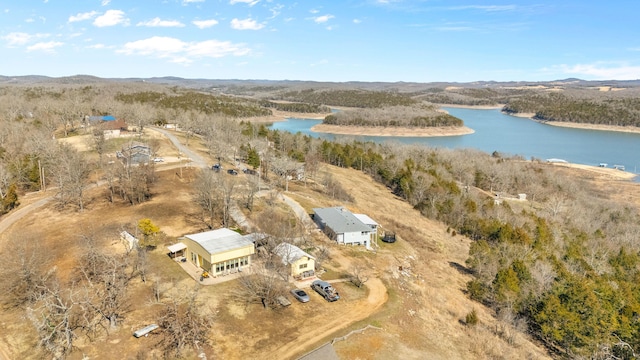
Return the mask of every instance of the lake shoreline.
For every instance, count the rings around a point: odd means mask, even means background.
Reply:
[[[512,113],[502,112],[506,115],[522,118],[530,119],[530,120],[538,122],[542,124],[559,127],[582,129],[586,130],[607,131],[612,131],[628,133],[640,133],[640,127],[628,126],[629,127],[620,126],[604,125],[596,124],[578,123],[558,121],[545,120],[535,119],[535,113]]]
[[[603,131],[612,131],[630,133],[640,133],[640,127],[630,126],[626,127],[622,126],[605,125],[595,124],[578,123],[558,121],[542,120],[535,118],[535,113],[512,113],[501,111],[503,114],[516,117],[529,119],[546,125],[569,128]],[[441,107],[471,109],[484,110],[503,109],[504,105],[461,105],[439,104],[437,105]]]
[[[429,137],[458,136],[465,135],[474,133],[474,130],[465,126],[459,127],[428,127],[424,128],[412,127],[377,127],[355,126],[319,124],[310,128],[311,131],[323,133],[356,136],[369,136],[392,137]]]
[[[573,163],[547,162],[552,166],[563,167],[585,171],[601,176],[617,180],[622,180],[631,181],[635,179],[638,175],[633,173],[608,167],[603,167]]]

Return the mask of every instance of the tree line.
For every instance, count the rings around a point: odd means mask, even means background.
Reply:
[[[535,113],[535,119],[550,121],[558,121],[604,125],[625,126],[640,126],[640,97],[585,97],[574,94],[554,93],[530,95],[510,100],[502,110],[508,113]]]
[[[292,103],[288,102],[286,103],[276,102],[265,100],[259,101],[262,107],[268,108],[272,108],[283,111],[301,113],[327,113],[332,111],[330,107],[318,104],[298,103],[296,102]]]
[[[263,116],[271,115],[271,111],[263,107],[258,101],[243,98],[220,95],[215,95],[192,91],[180,92],[173,94],[145,91],[146,92],[128,93],[121,93],[115,96],[116,100],[129,104],[134,103],[149,104],[167,109],[187,111],[198,111],[208,115],[215,114],[220,114],[233,117],[241,118]]]
[[[331,106],[338,106],[364,108],[379,108],[389,106],[410,106],[418,102],[405,94],[387,91],[374,91],[351,89],[340,90],[338,89],[304,89],[302,90],[283,92],[274,96],[275,99]]]
[[[336,125],[357,126],[390,127],[416,127],[420,128],[429,127],[456,126],[463,126],[464,124],[462,120],[446,113],[438,111],[436,107],[430,104],[422,104],[411,106],[393,106],[381,108],[369,109],[353,109],[342,111],[326,116],[323,121],[323,124]]]

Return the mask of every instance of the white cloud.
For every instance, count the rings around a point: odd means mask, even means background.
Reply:
[[[189,64],[195,59],[204,58],[218,58],[226,56],[242,56],[250,53],[250,49],[241,44],[234,44],[228,41],[209,40],[198,42],[184,42],[178,39],[169,37],[159,37],[155,36],[147,39],[127,43],[117,52],[129,55],[139,55],[150,56],[169,59],[172,62],[176,63]]]
[[[272,15],[269,19],[272,19],[280,15],[281,11],[284,7],[285,6],[281,4],[277,4],[277,5],[269,9]]]
[[[456,6],[448,7],[449,10],[480,10],[489,12],[512,11],[517,9],[517,5],[465,5],[463,6]]]
[[[325,15],[312,18],[314,22],[318,23],[318,24],[326,22],[335,17],[333,15],[327,14],[329,15]]]
[[[627,62],[597,62],[592,64],[584,64],[568,65],[564,64],[543,70],[548,71],[560,70],[559,71],[574,77],[578,77],[585,76],[591,78],[603,80],[635,80],[640,79],[640,66],[629,65]]]
[[[353,23],[355,24],[359,24],[362,23],[362,20],[358,19],[353,19]]]
[[[324,65],[325,65],[329,63],[329,61],[325,59],[322,59],[315,63],[311,63],[310,66],[313,67]]]
[[[46,38],[50,36],[50,34],[34,34],[34,35],[22,32],[13,32],[1,37],[6,41],[8,46],[12,47],[13,46],[17,46],[24,45],[30,42],[35,39],[39,39]]]
[[[319,13],[319,10],[315,9],[311,9],[309,12],[313,14],[315,14]]]
[[[51,41],[49,42],[45,42],[37,43],[33,45],[27,47],[27,51],[36,51],[53,52],[55,48],[64,45],[64,43],[60,42]]]
[[[197,27],[201,29],[212,27],[218,24],[218,21],[214,19],[211,19],[207,20],[195,20],[191,22]]]
[[[102,44],[96,44],[92,45],[86,47],[88,48],[95,49],[102,49],[106,48],[106,45]]]
[[[145,22],[139,22],[136,26],[158,27],[184,27],[185,25],[178,21],[172,20],[162,20],[158,17],[157,17],[153,19]]]
[[[126,18],[124,12],[120,10],[108,10],[105,14],[98,17],[94,20],[93,24],[98,27],[114,26],[119,24],[128,25],[130,20]]]
[[[183,5],[186,5],[190,3],[196,3],[203,2],[206,0],[184,0],[182,1]]]
[[[242,3],[246,4],[250,7],[251,7],[257,4],[261,0],[230,0],[229,4],[233,5],[238,3]]]
[[[111,0],[102,0],[101,4],[102,6],[106,6],[110,4]]]
[[[441,26],[433,28],[438,31],[449,32],[455,32],[472,31],[476,30],[475,28],[467,26]]]
[[[240,30],[259,30],[263,28],[265,24],[260,24],[255,21],[256,20],[250,19],[240,20],[236,18],[234,18],[231,22],[231,26],[233,29]]]
[[[68,21],[69,23],[87,20],[94,18],[99,13],[95,11],[90,11],[92,12],[78,13],[77,15],[73,16],[73,15],[69,17]]]

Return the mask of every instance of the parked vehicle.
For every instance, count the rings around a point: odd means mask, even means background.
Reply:
[[[327,282],[319,280],[312,281],[311,288],[322,296],[329,302],[337,301],[340,297],[337,291]]]
[[[151,324],[149,325],[144,327],[138,330],[133,333],[133,336],[137,338],[144,336],[146,336],[154,330],[158,329],[160,327],[156,324]]]
[[[238,175],[238,171],[234,169],[230,169],[226,171],[228,172],[227,173],[231,175]]]
[[[305,303],[309,301],[310,300],[309,296],[304,290],[300,289],[294,289],[292,290],[291,291],[292,295],[299,301],[303,303]]]
[[[164,159],[160,157],[157,157],[152,160],[157,163],[160,162],[164,162]]]
[[[222,166],[218,163],[217,163],[213,165],[211,169],[217,172],[219,172],[222,168]]]

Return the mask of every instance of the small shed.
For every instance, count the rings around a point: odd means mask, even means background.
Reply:
[[[138,239],[127,231],[122,231],[120,234],[121,238],[128,250],[131,250],[138,245]]]

